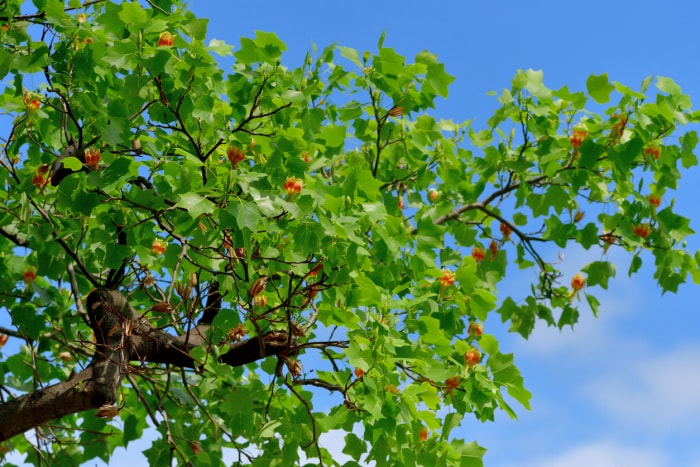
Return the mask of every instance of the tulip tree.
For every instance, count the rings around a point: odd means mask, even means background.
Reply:
[[[326,433],[341,437],[345,465],[482,465],[483,447],[459,433],[464,417],[490,422],[499,410],[515,416],[513,405],[529,407],[530,395],[510,353],[503,353],[484,321],[499,319],[526,338],[537,322],[562,328],[576,323],[581,305],[599,311],[597,296],[617,271],[606,254],[613,249],[628,253],[630,275],[649,260],[662,290],[673,292],[697,270],[697,257],[683,249],[690,221],[674,211],[673,197],[682,169],[695,165],[696,132],[678,129],[700,118],[671,78],[648,79],[636,90],[596,74],[587,79],[585,92],[546,88],[541,71],[520,71],[494,102],[495,114],[480,127],[436,119],[430,111],[454,79],[432,53],[422,52],[410,60],[380,41],[375,54],[337,45],[311,51],[302,64],[283,65],[284,43],[273,33],[259,32],[234,47],[206,36],[207,20],[194,17],[179,0],[144,2],[6,0],[0,20],[3,134],[0,235],[0,446],[34,464],[79,465],[98,458],[108,462],[115,449],[146,436],[152,443],[144,453],[150,464],[338,465],[338,452],[329,452]],[[558,252],[576,244],[591,252],[592,261],[575,275],[564,276]],[[517,267],[534,271],[531,288],[518,297],[499,296],[498,288]]]

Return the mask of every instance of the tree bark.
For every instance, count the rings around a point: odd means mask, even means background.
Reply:
[[[96,337],[96,349],[91,362],[84,370],[66,381],[55,384],[0,404],[0,442],[9,439],[30,429],[67,415],[101,407],[115,402],[123,374],[130,369],[129,361],[169,364],[176,367],[193,368],[199,365],[190,355],[191,349],[206,343],[202,337],[207,329],[200,329],[188,336],[172,336],[154,328],[144,321],[138,319],[138,315],[122,294],[114,290],[98,288],[88,295],[87,306],[91,324]],[[219,358],[221,362],[235,367],[248,364],[271,355],[280,355],[288,350],[287,334],[283,332],[271,332],[260,338],[256,337],[231,344],[228,351]]]

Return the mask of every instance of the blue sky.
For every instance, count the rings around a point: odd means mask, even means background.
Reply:
[[[203,0],[190,3],[197,16],[210,18],[209,36],[237,45],[241,37],[252,37],[255,30],[275,32],[289,47],[284,60],[287,67],[299,66],[313,42],[321,48],[334,42],[363,51],[374,51],[381,32],[386,31],[385,45],[410,58],[424,48],[436,54],[456,80],[447,99],[440,101],[434,115],[457,121],[472,119],[477,128],[484,124],[498,103],[486,93],[508,87],[517,69],[542,69],[547,86],[584,90],[587,76],[607,72],[610,78],[636,89],[647,75],[671,76],[694,99],[700,102],[700,42],[697,37],[700,2],[631,1],[453,1],[431,2],[410,0],[334,2],[326,0],[246,2]],[[700,287],[685,283],[677,295],[662,295],[647,266],[630,281],[626,275],[629,258],[611,251],[606,257],[618,264],[618,276],[607,293],[601,295],[602,313],[598,319],[585,312],[573,332],[539,327],[528,341],[506,333],[496,317],[486,322],[487,330],[499,336],[502,351],[512,351],[533,395],[532,411],[518,410],[519,421],[511,421],[504,413],[493,423],[466,422],[457,436],[478,442],[489,450],[484,460],[489,467],[531,467],[628,466],[643,467],[700,466],[700,350],[698,306]],[[700,168],[686,172],[676,199],[677,211],[691,217],[693,230],[700,231],[700,212],[695,205],[700,196]],[[569,278],[586,263],[603,257],[602,250],[565,252],[565,270]],[[500,292],[521,298],[533,277],[526,272],[507,279]],[[122,454],[113,459],[112,466],[135,462]],[[323,440],[329,448],[339,445],[342,439],[329,436]],[[698,235],[689,244],[691,251],[700,248]],[[130,445],[128,453],[137,456],[138,445]]]
[[[449,98],[440,102],[434,115],[457,121],[472,119],[476,127],[483,125],[498,103],[486,93],[508,87],[517,69],[541,69],[550,89],[567,84],[570,89],[584,90],[587,76],[607,72],[610,78],[636,89],[648,75],[672,77],[686,93],[700,101],[700,42],[696,38],[700,2],[608,1],[569,2],[561,1],[370,1],[336,2],[309,0],[304,2],[268,1],[263,3],[210,0],[191,3],[197,15],[210,18],[210,36],[236,45],[241,36],[253,36],[255,30],[275,32],[289,46],[284,61],[289,67],[298,66],[313,42],[321,48],[333,42],[360,50],[375,50],[379,35],[386,30],[386,46],[409,58],[425,48],[436,54],[455,78]],[[488,330],[502,338],[501,349],[513,352],[533,395],[532,411],[519,410],[519,421],[512,421],[504,414],[493,423],[466,422],[459,435],[468,440],[474,439],[489,449],[484,462],[491,467],[530,467],[628,466],[645,467],[700,466],[700,342],[698,338],[700,287],[684,284],[677,295],[663,295],[651,278],[653,270],[647,266],[631,280],[626,277],[629,258],[611,251],[606,257],[618,264],[618,277],[601,297],[602,313],[598,319],[585,312],[573,332],[539,327],[528,341],[506,333],[496,317],[486,322]],[[700,195],[700,170],[696,167],[685,173],[675,200],[679,212],[692,218],[691,227],[700,232],[700,213],[695,204]],[[572,275],[582,266],[603,256],[601,251],[566,250],[565,271]],[[508,279],[500,292],[517,297],[530,286],[527,273]],[[688,248],[700,249],[700,242],[694,235]],[[328,446],[340,442],[329,436]]]

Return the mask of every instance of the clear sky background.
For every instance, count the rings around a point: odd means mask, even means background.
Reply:
[[[252,37],[256,29],[276,33],[289,47],[282,61],[289,67],[299,66],[313,42],[320,48],[332,43],[374,52],[381,32],[386,31],[385,45],[410,59],[425,48],[436,54],[456,80],[447,99],[440,102],[435,112],[436,117],[461,121],[471,118],[481,128],[498,104],[487,92],[508,88],[516,70],[531,68],[544,71],[545,84],[555,89],[566,84],[572,90],[584,90],[587,76],[607,72],[610,78],[636,89],[647,75],[672,77],[693,100],[700,103],[700,41],[697,37],[700,3],[690,0],[670,2],[646,1],[463,1],[367,1],[337,2],[325,0],[248,2],[209,0],[190,3],[197,15],[210,18],[209,35],[236,45],[241,36]],[[517,362],[533,395],[532,411],[519,410],[519,421],[511,421],[504,413],[493,423],[466,422],[458,436],[481,443],[489,449],[484,461],[488,467],[657,467],[700,466],[700,318],[698,311],[700,287],[685,283],[677,295],[663,295],[652,279],[653,269],[646,267],[630,281],[626,274],[629,258],[611,252],[606,257],[618,263],[618,275],[602,298],[602,313],[598,319],[585,312],[573,332],[539,327],[528,341],[505,332],[496,315],[487,323],[487,330],[502,339],[501,350],[515,352]],[[700,231],[700,169],[694,168],[685,173],[675,200],[678,212],[691,217],[693,230]],[[604,257],[601,249],[588,251],[565,251],[568,278],[586,263]],[[500,292],[524,298],[531,279],[527,274],[505,281]],[[689,246],[694,251],[700,247],[697,234]]]
[[[283,60],[288,67],[299,66],[313,42],[322,48],[334,42],[363,51],[375,51],[379,35],[386,30],[385,44],[410,59],[425,48],[436,54],[456,80],[447,99],[440,101],[434,116],[457,121],[473,120],[475,128],[482,128],[498,103],[486,93],[508,88],[516,70],[531,68],[544,71],[545,84],[555,89],[566,84],[572,90],[584,90],[587,76],[607,72],[610,78],[636,89],[648,75],[671,76],[696,103],[700,101],[700,41],[699,36],[700,2],[689,0],[672,2],[592,0],[586,2],[517,0],[447,1],[385,0],[341,2],[325,0],[245,2],[230,0],[198,0],[190,3],[197,16],[210,18],[209,36],[237,46],[241,37],[252,37],[256,29],[275,33],[289,46]],[[487,331],[498,335],[503,352],[514,352],[528,388],[533,393],[532,412],[519,408],[517,422],[500,413],[495,423],[466,422],[456,435],[489,448],[484,461],[488,467],[700,467],[700,318],[698,311],[700,287],[685,283],[677,295],[662,295],[648,266],[631,280],[626,277],[629,258],[611,251],[606,257],[618,264],[618,276],[601,298],[601,315],[596,319],[584,312],[573,332],[539,327],[528,341],[507,333],[496,315],[486,323]],[[700,232],[700,168],[686,172],[676,199],[677,212],[690,217],[693,229]],[[566,250],[565,273],[570,277],[586,263],[603,258],[602,250]],[[500,289],[504,297],[525,298],[533,272],[527,272],[507,279]],[[110,465],[137,465],[145,461],[130,444],[128,455],[119,452]],[[688,246],[693,251],[700,248],[698,234]],[[323,441],[330,448],[341,440],[330,437]]]

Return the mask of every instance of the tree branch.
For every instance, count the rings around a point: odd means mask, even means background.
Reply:
[[[195,361],[190,354],[191,349],[205,342],[202,331],[182,336],[173,336],[156,329],[139,317],[136,311],[122,294],[117,291],[104,288],[97,288],[87,296],[87,310],[96,340],[96,351],[88,367],[68,380],[11,400],[0,405],[0,442],[8,439],[29,429],[67,415],[97,408],[114,403],[122,377],[132,371],[129,361],[137,360],[146,363],[162,363],[181,368],[195,368],[201,366],[202,362]],[[231,344],[228,350],[219,358],[220,362],[234,367],[248,364],[266,357],[280,355],[288,350],[288,334],[282,331],[272,331],[265,334]]]

